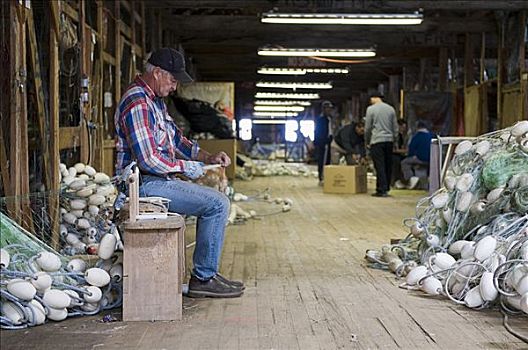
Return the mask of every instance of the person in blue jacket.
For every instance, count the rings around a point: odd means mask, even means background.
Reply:
[[[429,167],[430,157],[430,150],[431,140],[436,136],[428,130],[426,122],[419,120],[417,123],[417,130],[410,142],[407,157],[400,162],[404,180],[402,181],[398,180],[395,184],[397,188],[405,188],[414,189],[419,182],[419,177],[415,176],[414,170],[416,166],[420,166]]]
[[[322,108],[321,115],[316,118],[314,135],[315,155],[317,159],[318,169],[319,185],[323,185],[324,175],[324,165],[327,165],[331,163],[331,149],[330,145],[333,139],[332,132],[332,120],[333,104],[329,101],[324,101],[321,105]]]

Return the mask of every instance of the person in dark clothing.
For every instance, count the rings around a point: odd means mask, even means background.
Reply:
[[[392,167],[392,173],[391,186],[395,186],[395,183],[399,180],[403,180],[403,176],[401,168],[401,161],[406,157],[408,150],[408,146],[409,140],[407,123],[405,119],[398,119],[398,128],[399,130],[396,142],[394,143]]]
[[[367,107],[365,125],[365,137],[366,143],[370,148],[370,152],[376,172],[376,192],[371,195],[378,197],[388,197],[390,179],[391,181],[393,143],[396,139],[398,128],[396,114],[394,108],[382,100],[383,96],[380,92],[370,95],[370,100],[371,106]]]
[[[396,182],[396,188],[405,188],[414,189],[419,182],[419,177],[415,176],[414,169],[417,166],[421,166],[428,167],[430,160],[430,150],[431,140],[436,136],[428,130],[426,122],[418,121],[417,126],[417,130],[410,143],[407,157],[402,160],[401,164],[404,180]]]
[[[322,111],[320,116],[316,118],[314,135],[315,155],[317,159],[318,169],[319,185],[323,185],[324,175],[324,165],[327,165],[331,163],[331,150],[330,145],[332,141],[332,130],[331,125],[333,105],[330,101],[324,101],[322,104]]]
[[[360,160],[365,158],[366,152],[365,148],[364,133],[365,132],[364,123],[360,121],[356,123],[351,123],[342,127],[337,133],[332,143],[332,148],[345,157],[347,165],[353,165],[359,163]]]

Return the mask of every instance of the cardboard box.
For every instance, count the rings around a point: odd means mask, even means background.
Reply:
[[[236,164],[236,159],[237,139],[211,139],[209,140],[198,140],[199,147],[206,151],[213,154],[223,151],[231,158],[231,165],[226,168],[226,175],[230,180],[234,180],[235,176]]]
[[[365,166],[359,166],[327,165],[324,169],[324,180],[323,193],[347,193],[351,194],[356,193],[367,193],[367,174]]]

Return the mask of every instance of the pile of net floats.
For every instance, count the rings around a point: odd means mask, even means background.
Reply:
[[[472,141],[466,140],[456,146],[453,158],[443,180],[443,187],[430,196],[422,199],[417,203],[415,217],[403,220],[410,233],[397,244],[384,246],[377,250],[368,250],[365,257],[373,267],[387,268],[406,281],[399,286],[412,290],[419,290],[430,295],[443,295],[455,303],[476,309],[488,308],[498,306],[504,315],[513,314],[528,314],[528,121],[522,121],[509,128],[480,136]]]

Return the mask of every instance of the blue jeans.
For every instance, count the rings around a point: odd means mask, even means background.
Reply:
[[[196,243],[193,259],[194,268],[192,272],[199,280],[207,280],[215,275],[218,271],[219,263],[224,240],[224,234],[230,208],[230,202],[227,196],[214,189],[177,179],[171,180],[154,176],[143,175],[140,190],[140,196],[158,196],[170,199],[169,211],[184,215],[197,216]]]

